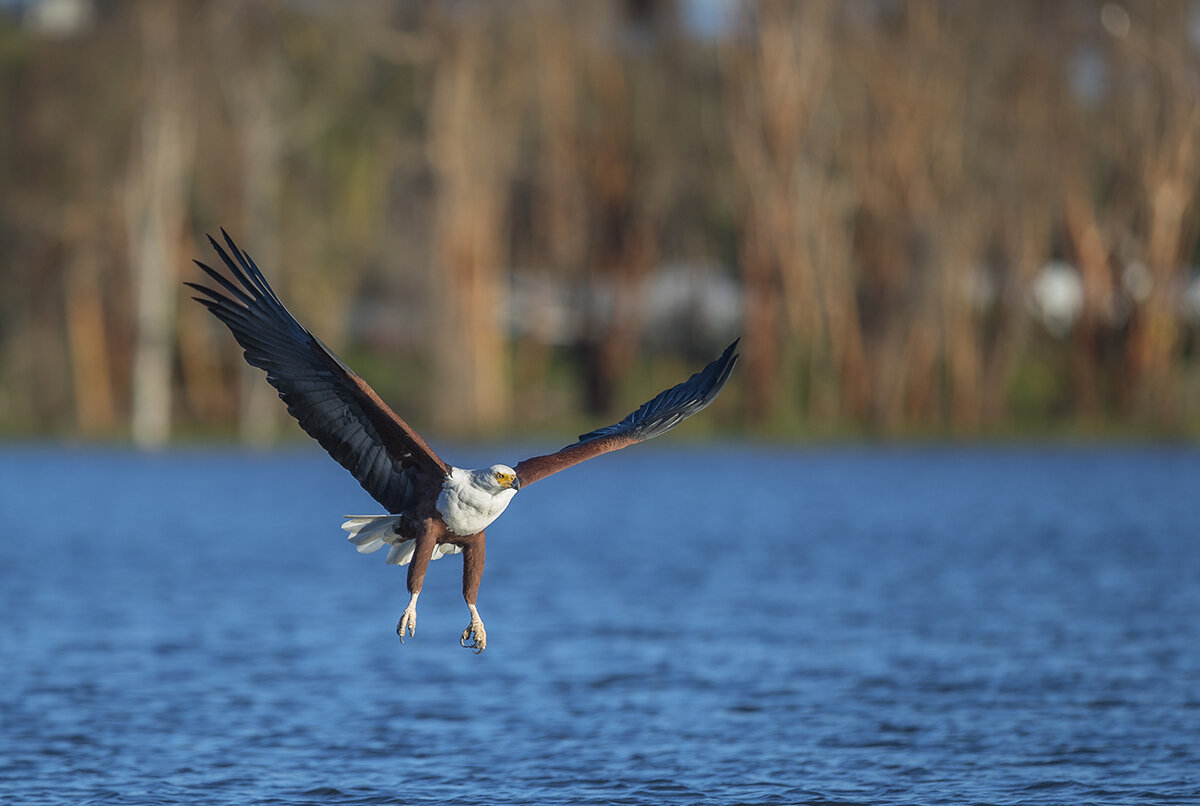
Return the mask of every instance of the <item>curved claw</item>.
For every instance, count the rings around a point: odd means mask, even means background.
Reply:
[[[396,628],[396,632],[402,644],[404,642],[406,630],[410,637],[415,635],[416,616],[416,612],[415,608],[410,606],[404,612]]]
[[[481,653],[486,647],[486,633],[482,621],[473,620],[469,626],[464,630],[460,639],[460,645],[465,648],[471,649],[475,654]]]

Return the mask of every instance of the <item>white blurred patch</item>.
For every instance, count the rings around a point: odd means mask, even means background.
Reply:
[[[1150,296],[1154,284],[1152,275],[1143,262],[1135,261],[1127,265],[1122,274],[1122,284],[1126,291],[1135,302],[1142,302]]]
[[[1107,2],[1102,7],[1100,13],[1100,21],[1105,31],[1115,38],[1124,39],[1129,35],[1131,28],[1131,19],[1127,10],[1120,4],[1113,2]]]
[[[1039,319],[1053,336],[1061,338],[1069,332],[1082,313],[1084,302],[1084,290],[1082,276],[1076,268],[1064,262],[1056,261],[1046,265],[1035,277],[1028,292],[1027,305],[1032,314]]]
[[[1194,274],[1186,282],[1179,299],[1179,315],[1186,324],[1193,327],[1200,326],[1200,274]]]
[[[963,296],[974,313],[985,314],[992,310],[997,303],[1000,293],[1000,284],[993,272],[985,267],[975,266],[968,271],[963,282]]]

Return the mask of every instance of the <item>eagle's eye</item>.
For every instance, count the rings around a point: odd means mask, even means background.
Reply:
[[[501,471],[497,471],[493,473],[495,479],[502,484],[507,484],[511,482],[513,477],[509,474]]]

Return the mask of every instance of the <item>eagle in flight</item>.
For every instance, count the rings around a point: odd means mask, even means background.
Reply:
[[[735,340],[721,356],[687,380],[657,395],[619,422],[582,435],[574,443],[554,453],[525,459],[513,467],[501,464],[473,471],[446,464],[415,430],[385,404],[372,388],[290,314],[249,256],[222,230],[227,250],[210,236],[209,240],[234,280],[199,261],[194,261],[222,290],[186,282],[202,296],[194,297],[230,329],[250,365],[262,369],[297,422],[390,514],[348,518],[342,526],[359,552],[368,553],[388,546],[387,563],[408,566],[407,585],[411,597],[395,629],[401,639],[415,634],[417,601],[430,560],[455,552],[463,555],[463,594],[470,613],[470,621],[459,642],[479,654],[487,645],[486,633],[475,604],[485,561],[485,529],[503,512],[519,489],[580,462],[661,435],[711,403],[726,383],[738,357]]]

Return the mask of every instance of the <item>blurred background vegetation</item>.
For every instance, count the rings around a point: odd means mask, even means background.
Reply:
[[[743,336],[740,371],[702,426],[780,436],[1198,433],[1200,286],[1195,275],[1200,165],[1200,4],[1193,2],[811,0],[803,3],[712,0],[345,2],[310,0],[7,0],[0,15],[0,433],[131,440],[144,447],[215,432],[263,443],[295,432],[261,374],[244,367],[230,336],[195,303],[180,282],[199,277],[190,259],[214,260],[202,236],[225,227],[264,269],[292,310],[419,429],[436,438],[574,432],[624,412],[708,361],[735,335]]]

